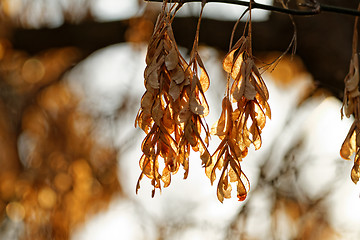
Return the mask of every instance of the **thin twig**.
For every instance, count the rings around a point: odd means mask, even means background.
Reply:
[[[307,16],[315,15],[319,14],[323,12],[327,12],[343,14],[347,15],[360,16],[360,11],[353,9],[346,8],[318,3],[314,6],[310,5],[303,5],[309,8],[309,10],[288,9],[280,7],[258,3],[252,0],[252,9],[259,9],[288,14],[292,15]],[[237,0],[207,0],[207,3],[221,3],[238,5],[245,6],[249,6],[249,2],[245,1]],[[179,2],[183,4],[193,2],[202,2],[202,0],[172,0],[173,3],[179,3]],[[144,0],[150,2],[161,2],[164,0]]]

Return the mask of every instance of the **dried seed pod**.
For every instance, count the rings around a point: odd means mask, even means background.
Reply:
[[[163,9],[158,18],[148,49],[146,57],[146,67],[144,73],[144,82],[146,89],[141,101],[141,106],[134,125],[139,125],[147,134],[142,145],[143,155],[140,160],[140,167],[142,171],[137,184],[136,190],[140,189],[140,181],[145,174],[150,180],[154,188],[153,195],[156,188],[161,189],[161,181],[166,188],[171,183],[171,174],[175,174],[182,165],[185,172],[184,179],[188,176],[189,162],[189,152],[191,148],[195,151],[199,151],[203,165],[208,166],[211,162],[211,156],[207,149],[209,134],[207,124],[201,119],[210,112],[204,93],[209,88],[209,78],[197,51],[197,47],[194,47],[191,64],[187,64],[177,48],[171,26],[171,10],[166,7],[167,2],[164,1]],[[158,162],[163,158],[165,166],[161,172]],[[197,65],[201,71],[200,77],[198,76]],[[205,133],[205,140],[202,139],[202,129]]]

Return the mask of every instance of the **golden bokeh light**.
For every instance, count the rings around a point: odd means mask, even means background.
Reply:
[[[59,110],[72,104],[71,99],[71,95],[68,89],[64,84],[57,84],[49,87],[40,95],[39,100],[39,105],[43,108],[47,110],[50,114],[56,114],[60,111]]]
[[[6,200],[10,200],[14,194],[14,187],[16,180],[16,176],[14,172],[4,172],[0,177],[0,187],[1,199]]]
[[[299,80],[303,76],[308,74],[304,65],[304,64],[301,59],[297,56],[295,56],[285,55],[275,66],[275,68],[271,68],[269,72],[273,78],[274,81],[280,86],[287,86],[295,81]],[[263,56],[263,58],[264,62],[269,63],[271,63],[275,59],[282,53],[274,52],[273,53],[269,53]]]
[[[57,174],[54,179],[54,184],[57,190],[61,192],[66,192],[71,188],[72,184],[72,180],[71,176],[66,173],[62,172],[61,172]]]
[[[6,213],[9,218],[14,222],[19,222],[23,220],[25,216],[25,209],[23,205],[21,203],[17,202],[10,202],[6,207]]]
[[[38,196],[38,202],[41,207],[45,209],[49,209],[53,208],[56,203],[57,199],[57,195],[56,192],[49,187],[44,187],[39,191]]]
[[[2,5],[2,9],[6,15],[11,17],[12,16],[18,15],[20,13],[23,6],[23,1],[21,0],[3,0],[1,1]]]
[[[31,58],[27,60],[26,60],[22,68],[22,76],[24,80],[25,81],[33,84],[39,82],[43,78],[45,73],[45,69],[43,63],[39,60],[35,58]]]

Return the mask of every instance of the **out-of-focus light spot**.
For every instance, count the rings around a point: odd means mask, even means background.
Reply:
[[[128,0],[124,1],[114,0],[96,0],[98,1],[94,1],[94,3],[92,6],[92,12],[97,19],[100,20],[106,21],[118,19],[122,19],[129,18],[134,16],[138,10],[138,4],[136,0]]]
[[[282,86],[287,87],[295,81],[303,80],[305,75],[308,74],[302,61],[299,57],[295,56],[286,55],[281,58],[282,59],[273,66],[270,70],[269,68],[272,79],[278,86]],[[263,60],[267,63],[273,62],[282,54],[278,52],[267,53]]]
[[[41,189],[38,194],[38,202],[41,207],[45,209],[51,209],[56,204],[57,196],[54,190],[53,190],[49,187],[45,187]]]
[[[39,101],[40,105],[50,113],[55,114],[59,113],[58,112],[69,104],[71,100],[71,95],[67,87],[60,85],[53,85],[49,87],[41,94]]]
[[[7,48],[8,50],[9,46],[11,46],[11,44],[9,40],[5,39],[0,39],[0,59],[1,61],[4,57],[6,50]]]
[[[6,200],[11,200],[9,199],[13,196],[14,190],[14,186],[16,179],[16,175],[12,172],[4,172],[6,173],[2,173],[1,179],[0,186],[1,199]]]
[[[153,22],[148,19],[144,18],[131,18],[129,22],[129,27],[126,32],[125,34],[125,38],[127,42],[138,43],[148,42],[152,34],[153,30],[154,27]]]
[[[84,193],[89,191],[91,187],[92,181],[92,172],[91,168],[88,164],[84,159],[81,159],[74,162],[71,167],[73,171],[75,183],[75,187],[77,192],[80,193]]]
[[[20,12],[23,6],[23,1],[21,0],[3,0],[2,3],[3,10],[5,13],[7,15],[11,17],[15,16],[16,15],[20,14]]]
[[[52,152],[48,160],[50,163],[51,168],[55,171],[66,171],[68,166],[67,160],[65,158],[63,153],[56,151],[54,152]]]
[[[17,197],[22,198],[26,195],[30,193],[31,192],[31,188],[30,184],[27,180],[21,179],[23,180],[17,180],[15,187],[15,193]]]
[[[72,167],[75,177],[81,179],[88,179],[91,174],[91,169],[89,165],[85,160],[81,159],[76,161],[72,164]]]
[[[71,126],[70,131],[74,132],[74,135],[75,133],[77,137],[85,137],[90,135],[91,133],[91,129],[92,123],[91,119],[87,116],[83,114],[79,113],[75,113],[70,116],[69,121],[71,121]]]
[[[23,119],[23,124],[22,122],[23,129],[29,131],[30,134],[37,137],[43,137],[47,136],[49,128],[48,121],[47,123],[46,117],[42,111],[37,107],[29,107],[24,114]]]
[[[17,202],[10,202],[6,207],[6,213],[9,218],[14,222],[19,222],[23,220],[25,216],[25,209],[21,203]]]
[[[72,177],[65,173],[59,173],[55,176],[54,183],[55,187],[61,192],[65,192],[69,190],[72,185]]]
[[[214,19],[223,20],[237,20],[245,10],[247,7],[238,5],[222,3],[207,3],[204,9],[203,17]],[[200,11],[201,3],[186,3],[176,15],[181,17],[188,16],[198,16]],[[267,20],[270,14],[270,11],[268,11],[257,9],[253,9],[252,20],[255,21],[263,21]],[[272,4],[272,0],[264,0],[260,2],[263,4],[270,5]],[[242,20],[246,21],[247,17],[245,16]]]
[[[26,61],[25,62],[22,68],[21,74],[22,73],[23,80],[29,83],[36,83],[43,79],[45,73],[45,69],[43,63],[37,59],[33,58],[31,58]]]

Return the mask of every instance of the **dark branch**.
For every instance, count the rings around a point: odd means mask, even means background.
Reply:
[[[298,42],[297,53],[303,60],[307,69],[314,77],[318,85],[329,90],[341,100],[344,86],[344,77],[348,71],[348,67],[351,56],[354,18],[348,15],[332,14],[319,14],[312,17],[294,17],[298,32]],[[14,48],[32,54],[36,54],[51,48],[59,48],[69,46],[77,47],[83,54],[84,58],[93,52],[111,45],[127,41],[125,35],[130,26],[129,20],[110,22],[87,22],[76,25],[67,24],[53,29],[30,29],[14,28],[10,39]],[[253,43],[256,57],[261,52],[275,51],[282,52],[287,48],[293,34],[293,27],[287,15],[271,13],[269,19],[264,22],[253,22]],[[200,44],[213,47],[227,53],[231,34],[235,21],[223,21],[205,18],[201,22]],[[176,18],[172,24],[177,44],[188,49],[192,48],[198,17]],[[359,0],[343,1],[343,6],[349,8],[356,8]],[[326,0],[326,4],[333,5],[339,0]],[[239,30],[245,26],[241,22]]]
[[[257,3],[253,1],[252,6],[253,9],[259,9],[288,14],[302,16],[308,16],[320,14],[322,12],[329,12],[343,14],[356,16],[360,16],[360,11],[353,9],[345,8],[334,6],[319,3],[308,5],[310,4],[304,5],[310,10],[287,9],[285,8]],[[245,6],[249,6],[249,2],[238,0],[206,0],[207,3],[221,3],[238,5]],[[171,2],[178,2],[183,4],[186,3],[197,2],[201,2],[204,0],[174,0]],[[163,2],[163,0],[144,0],[150,2]]]

